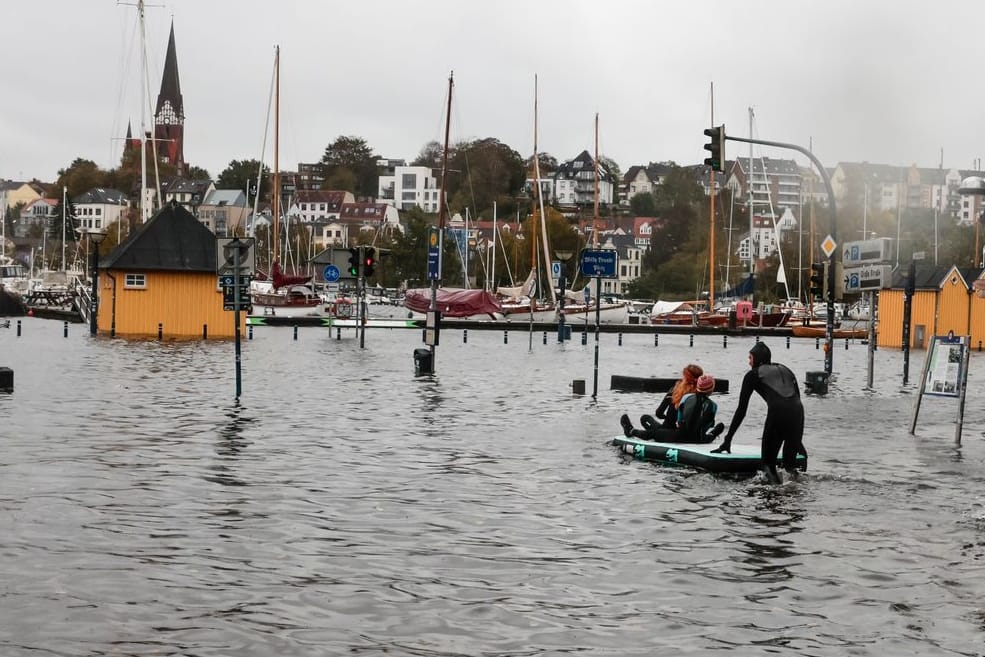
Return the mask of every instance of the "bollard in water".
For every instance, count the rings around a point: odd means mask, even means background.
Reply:
[[[468,341],[468,331],[467,329],[463,329],[463,343],[467,343]]]
[[[19,337],[21,336],[21,320],[17,320],[16,327],[16,336]]]
[[[618,346],[622,346],[623,341],[623,337],[622,333],[619,333],[618,336]]]
[[[689,336],[689,347],[693,347],[694,343],[694,338],[693,334]]]
[[[342,328],[338,327],[336,329],[336,338],[339,342],[341,339],[341,329]],[[425,333],[426,335],[426,330]]]
[[[13,392],[14,386],[14,373],[12,369],[8,367],[0,367],[0,392]]]
[[[788,349],[790,348],[791,340],[790,336],[787,336],[786,339],[786,348]]]
[[[203,340],[207,340],[208,336],[208,328],[207,324],[203,324],[203,331],[202,336]]]
[[[660,334],[656,333],[654,335],[654,346],[657,347],[659,343],[659,335]]]
[[[723,348],[727,348],[728,336],[726,333],[724,336],[723,334]]]
[[[508,330],[504,330],[503,341],[504,345],[508,343]]]
[[[298,337],[298,326],[294,324],[293,329],[293,340],[297,341]]]
[[[67,321],[66,320],[63,324],[63,337],[67,338],[68,336],[68,330],[69,326]]]
[[[253,326],[252,324],[248,326],[248,339],[251,340],[253,339]]]
[[[158,326],[158,339],[159,341],[163,339],[163,323],[159,323]]]
[[[820,348],[820,338],[816,338],[815,341],[815,348],[816,350]]]
[[[581,338],[581,344],[583,345],[587,345],[587,331],[582,331]]]
[[[576,379],[572,381],[571,387],[573,394],[578,395],[585,395],[585,379]]]
[[[845,340],[845,350],[848,350],[849,348],[849,340],[847,337]]]
[[[547,343],[547,333],[545,330],[543,333],[543,342],[542,342],[545,346]]]

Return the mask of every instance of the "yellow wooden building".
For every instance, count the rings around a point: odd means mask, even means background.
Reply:
[[[97,320],[99,333],[129,337],[161,337],[165,339],[221,338],[234,336],[234,312],[223,310],[222,292],[217,283],[216,236],[181,205],[169,204],[99,262],[99,298]],[[245,326],[246,312],[240,312],[241,329]]]
[[[911,303],[910,348],[926,349],[934,335],[945,335],[952,331],[957,336],[970,335],[972,347],[977,349],[979,342],[985,342],[985,300],[973,291],[973,282],[984,274],[981,268],[919,266],[915,267],[914,292]],[[897,267],[893,274],[891,287],[879,290],[877,340],[878,347],[902,348],[902,338],[907,267]]]

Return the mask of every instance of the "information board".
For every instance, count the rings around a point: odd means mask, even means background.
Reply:
[[[943,396],[957,397],[961,393],[965,343],[963,338],[950,336],[935,336],[931,346],[930,362],[927,368],[927,378],[925,382],[925,394]]]

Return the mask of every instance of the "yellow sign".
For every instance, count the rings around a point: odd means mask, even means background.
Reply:
[[[822,242],[820,246],[825,255],[830,258],[832,254],[835,250],[837,248],[837,244],[833,238],[828,234]]]

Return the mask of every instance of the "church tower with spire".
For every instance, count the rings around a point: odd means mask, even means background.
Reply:
[[[185,174],[185,164],[183,148],[184,111],[177,62],[173,21],[172,21],[163,74],[154,117],[154,130],[147,132],[148,152],[152,152],[155,147],[161,161],[171,164],[176,167],[179,176]],[[139,153],[141,142],[140,136],[133,137],[132,126],[128,122],[127,133],[124,143],[125,151],[133,150]],[[153,138],[155,144],[150,143]]]
[[[177,62],[173,20],[172,22],[160,90],[157,101],[154,119],[155,123],[154,137],[157,142],[157,151],[162,160],[176,167],[179,175],[184,174],[185,164],[183,150],[183,131],[185,118]]]

